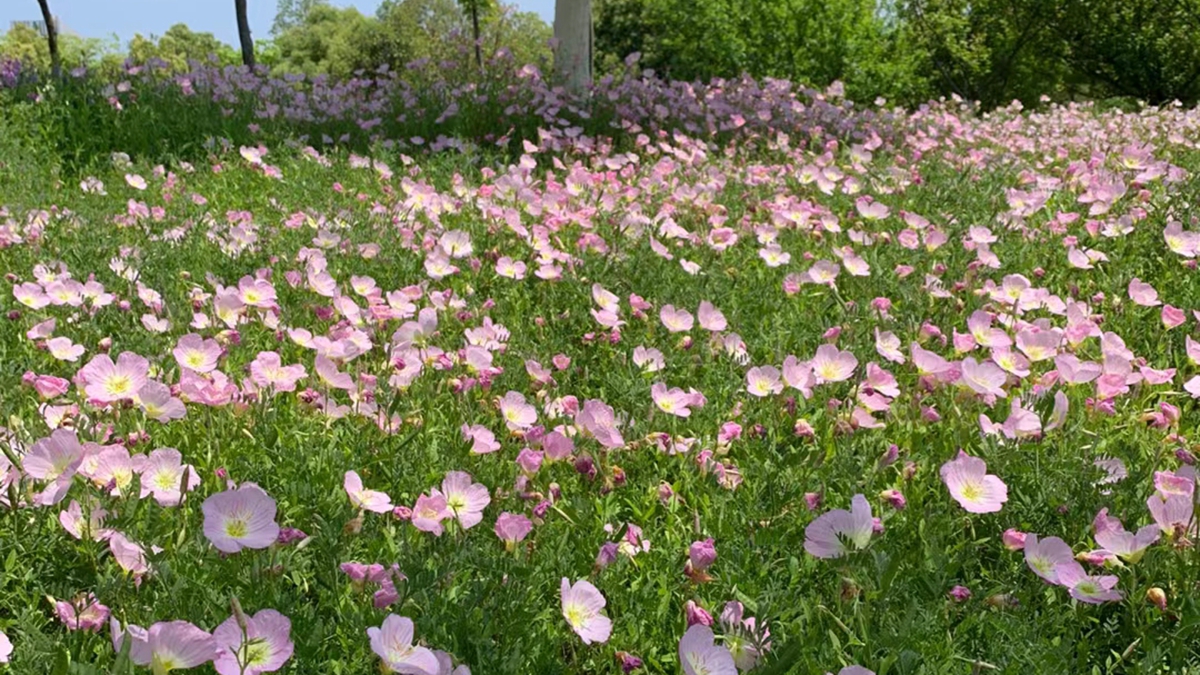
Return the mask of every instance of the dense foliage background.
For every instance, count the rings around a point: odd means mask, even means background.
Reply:
[[[1032,107],[1045,95],[1055,100],[1120,99],[1160,104],[1176,100],[1192,104],[1200,93],[1200,0],[594,0],[595,44],[600,74],[614,71],[635,53],[643,66],[669,79],[689,81],[741,76],[782,78],[819,87],[841,80],[853,100],[870,101],[879,96],[906,106],[953,94],[991,108],[1017,99]],[[479,11],[481,53],[489,55],[506,48],[518,63],[548,63],[550,28],[535,14],[492,0],[386,0],[374,15],[332,5],[325,0],[281,0],[271,39],[258,42],[258,61],[276,72],[346,76],[386,64],[396,70],[423,58],[437,63],[471,61],[471,7]],[[213,54],[221,64],[238,62],[237,50],[180,23],[161,36],[136,36],[128,43],[64,36],[64,63],[116,71],[126,58],[138,64],[161,58],[178,71]],[[47,67],[50,61],[44,42],[34,29],[17,25],[0,40],[0,55]]]

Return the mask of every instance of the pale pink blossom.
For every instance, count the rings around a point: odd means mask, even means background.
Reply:
[[[362,480],[356,470],[345,471],[343,485],[353,508],[379,513],[386,513],[392,510],[391,498],[384,492],[377,491],[364,488]]]
[[[579,580],[573,585],[563,576],[560,589],[562,614],[573,631],[587,644],[608,642],[612,629],[612,622],[603,612],[606,600],[597,588],[586,580]]]
[[[1001,510],[1003,503],[1007,501],[1007,487],[998,477],[986,473],[986,463],[981,459],[970,456],[961,450],[955,459],[941,465],[940,474],[952,497],[967,511],[973,513],[989,513]]]

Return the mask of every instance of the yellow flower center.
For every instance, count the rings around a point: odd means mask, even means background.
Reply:
[[[225,527],[226,535],[235,539],[244,538],[248,533],[248,526],[245,520],[236,518],[226,522]]]
[[[106,382],[105,387],[109,394],[116,396],[120,396],[128,394],[132,387],[132,381],[128,376],[120,375],[111,376]]]
[[[972,502],[980,500],[983,495],[983,487],[977,483],[971,482],[973,483],[968,483],[962,487],[961,493],[964,500]]]
[[[565,616],[571,626],[575,629],[581,628],[587,617],[587,613],[584,607],[578,604],[570,603],[565,609]]]
[[[271,652],[269,646],[260,638],[256,638],[251,640],[245,647],[242,666],[248,666],[259,665],[264,663],[269,659]]]
[[[153,477],[153,485],[162,490],[168,490],[173,488],[179,484],[179,477],[167,471],[160,471]]]

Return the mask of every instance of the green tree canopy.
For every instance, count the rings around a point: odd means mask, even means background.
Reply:
[[[186,24],[179,23],[172,25],[160,38],[146,37],[136,34],[129,43],[129,58],[138,63],[145,63],[155,59],[165,61],[173,70],[180,71],[186,70],[190,61],[207,62],[213,55],[223,64],[239,63],[240,58],[232,47],[222,42],[211,33],[192,31]]]

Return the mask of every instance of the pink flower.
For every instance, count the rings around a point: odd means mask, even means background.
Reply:
[[[79,630],[97,632],[108,620],[110,612],[109,608],[99,603],[92,592],[78,596],[71,602],[60,600],[55,603],[55,611],[60,621],[67,627],[68,631],[75,631]]]
[[[153,493],[156,503],[162,506],[176,506],[182,501],[182,488],[192,492],[200,483],[200,478],[193,466],[183,464],[181,452],[173,448],[160,448],[151,452],[140,472],[141,499]],[[187,477],[185,483],[184,478],[185,472]]]
[[[351,470],[344,473],[343,486],[354,508],[379,513],[386,513],[392,511],[392,503],[390,497],[384,492],[365,489],[361,478],[357,472]]]
[[[862,494],[857,494],[853,497],[850,511],[837,509],[826,512],[808,524],[805,530],[805,540],[804,547],[807,552],[819,558],[837,558],[846,555],[850,550],[847,545],[852,545],[855,550],[864,549],[869,543],[874,531],[874,523],[869,502]]]
[[[150,663],[141,665],[150,665],[156,674],[179,670],[194,668],[210,661],[217,657],[216,643],[211,635],[188,622],[182,621],[158,622],[151,626],[148,632],[148,640]]]
[[[692,600],[688,600],[685,604],[684,609],[686,625],[690,627],[694,625],[711,626],[713,623],[713,617],[709,612]]]
[[[763,366],[750,368],[746,373],[747,390],[752,396],[763,397],[778,394],[784,389],[780,370],[772,366]]]
[[[812,361],[812,370],[818,384],[844,381],[850,378],[858,364],[856,357],[850,351],[841,351],[836,346],[829,344],[823,344],[818,348]]]
[[[381,658],[386,666],[394,672],[409,675],[440,675],[440,667],[437,659],[433,652],[425,647],[414,645],[415,626],[411,619],[390,613],[385,619],[381,627],[371,627],[367,629],[372,651]]]
[[[515,544],[523,540],[532,531],[532,522],[523,515],[503,511],[497,519],[494,529],[496,534],[506,545],[509,550],[515,550]]]
[[[934,352],[924,349],[914,342],[910,346],[913,361],[920,375],[931,376],[941,379],[954,370],[953,365],[944,358]]]
[[[566,459],[572,456],[575,448],[573,440],[569,437],[558,431],[552,431],[545,436],[542,440],[542,448],[548,460],[553,461]]]
[[[706,570],[715,562],[717,555],[713,539],[709,538],[701,541],[696,541],[691,544],[688,550],[689,564],[691,569],[698,572],[702,572]]]
[[[266,309],[277,307],[276,300],[277,296],[276,291],[272,284],[265,279],[259,279],[249,276],[244,276],[239,282],[238,288],[239,298],[244,305]]]
[[[1186,322],[1186,315],[1183,310],[1169,305],[1164,305],[1161,311],[1161,319],[1165,328],[1169,330],[1179,326]]]
[[[14,648],[12,643],[6,634],[0,631],[0,663],[8,663]]]
[[[441,494],[445,499],[446,507],[452,516],[456,517],[464,530],[469,529],[482,521],[482,513],[491,500],[487,487],[480,483],[473,483],[469,473],[458,471],[449,471],[445,476],[441,485]]]
[[[1053,358],[1057,352],[1058,346],[1062,340],[1062,332],[1056,329],[1052,330],[1026,329],[1017,333],[1016,340],[1017,348],[1032,362],[1037,362]]]
[[[671,305],[664,305],[660,310],[660,319],[669,332],[675,333],[690,331],[694,324],[694,318],[690,313],[681,308],[678,309]]]
[[[472,446],[470,452],[474,454],[486,454],[494,452],[500,449],[500,444],[496,442],[494,433],[481,425],[468,425],[464,424],[461,429],[464,440],[472,441]]]
[[[537,412],[534,406],[526,402],[525,396],[519,392],[509,390],[500,401],[500,412],[510,430],[524,430],[533,426],[537,420]]]
[[[1120,592],[1112,590],[1118,582],[1118,576],[1088,576],[1078,562],[1073,560],[1056,565],[1056,572],[1060,584],[1069,589],[1071,597],[1081,602],[1092,604],[1099,604],[1119,601],[1123,598]]]
[[[340,372],[334,362],[322,354],[318,354],[315,360],[315,370],[320,380],[329,388],[350,391],[355,389],[354,381],[351,375],[347,373]]]
[[[495,265],[495,271],[497,275],[516,280],[520,280],[524,278],[527,270],[527,266],[525,262],[519,260],[515,260],[508,256],[502,256],[497,261]]]
[[[1093,521],[1094,535],[1096,543],[1108,551],[1122,558],[1131,563],[1136,563],[1143,556],[1145,549],[1158,540],[1161,534],[1160,528],[1155,525],[1148,525],[1140,528],[1136,534],[1126,531],[1120,520],[1108,516],[1106,507],[1097,514]]]
[[[809,283],[833,286],[836,279],[840,272],[840,267],[837,263],[826,260],[818,260],[805,272],[802,278]]]
[[[239,392],[238,387],[221,370],[216,370],[206,375],[199,374],[185,368],[181,373],[179,387],[183,398],[189,402],[216,407],[226,405],[233,401],[234,396]]]
[[[70,429],[56,429],[50,436],[37,441],[22,459],[22,468],[29,477],[36,480],[53,481],[62,477],[70,478],[78,469],[83,457],[83,449],[78,440],[75,431]]]
[[[124,352],[119,355],[116,363],[106,354],[97,355],[78,372],[85,383],[84,390],[89,399],[102,403],[108,403],[133,399],[147,382],[149,363],[145,358],[130,352]]]
[[[123,649],[125,638],[129,639],[131,643],[129,653],[130,659],[135,665],[149,666],[151,662],[151,653],[149,643],[149,632],[143,627],[131,624],[125,627],[114,617],[110,617],[109,623],[110,627],[110,633],[114,651],[120,654]]]
[[[90,498],[88,516],[85,522],[80,503],[73,499],[66,509],[59,513],[59,521],[63,528],[76,539],[90,538],[94,541],[105,541],[112,535],[112,530],[103,528],[103,523],[108,514],[95,498]]]
[[[1050,584],[1061,584],[1058,574],[1058,565],[1066,563],[1075,563],[1074,555],[1070,546],[1058,537],[1050,537],[1039,541],[1037,534],[1030,533],[1025,536],[1024,543],[1024,554],[1026,563],[1032,571]]]
[[[656,372],[663,369],[665,365],[664,356],[660,350],[653,348],[647,348],[640,345],[634,348],[632,355],[633,363],[639,367],[644,373]]]
[[[579,580],[572,586],[565,576],[561,580],[561,596],[562,614],[574,632],[587,644],[608,642],[612,628],[612,622],[602,611],[606,604],[606,600],[597,588],[586,580]]]
[[[256,675],[279,670],[292,657],[294,645],[290,638],[291,622],[286,616],[272,609],[264,609],[251,616],[244,616],[245,631],[239,626],[237,617],[230,616],[212,632],[218,652],[214,662],[214,667],[220,675]]]
[[[659,382],[652,385],[651,392],[653,400],[657,407],[665,413],[684,418],[689,417],[691,413],[689,406],[691,402],[691,397],[681,389],[677,388],[668,389],[664,383]]]
[[[616,426],[615,414],[613,408],[596,399],[589,399],[584,402],[581,409],[575,418],[575,422],[579,429],[592,437],[605,448],[614,449],[624,445],[624,440]]]
[[[258,386],[264,388],[272,387],[277,391],[291,392],[295,390],[298,381],[307,377],[308,373],[303,365],[298,364],[283,366],[280,355],[273,352],[260,352],[250,364],[250,380]]]
[[[1002,538],[1005,548],[1011,551],[1019,551],[1025,549],[1025,541],[1027,537],[1025,533],[1010,527],[1004,531]]]
[[[421,531],[433,533],[435,536],[439,536],[445,531],[441,521],[454,516],[448,507],[446,498],[435,490],[432,495],[420,495],[417,500],[412,512],[411,521],[414,527]]]
[[[813,374],[812,364],[808,361],[799,361],[794,355],[788,355],[782,365],[782,376],[787,386],[798,390],[805,399],[811,398],[814,387],[818,384]]]
[[[863,218],[869,220],[878,220],[886,218],[889,214],[890,210],[885,204],[875,201],[870,195],[863,195],[857,199],[855,203],[856,209]]]
[[[46,341],[46,346],[51,356],[58,360],[72,362],[76,361],[81,357],[85,350],[83,346],[75,344],[68,338],[59,336],[52,338]]]
[[[126,447],[119,445],[111,445],[104,448],[93,454],[85,468],[91,468],[87,475],[97,487],[106,488],[112,495],[121,496],[132,484],[133,476],[141,471],[147,458],[142,455],[131,455]]]
[[[1194,398],[1200,398],[1200,374],[1189,379],[1182,387]]]
[[[711,303],[707,301],[701,301],[697,315],[699,320],[700,326],[706,330],[713,332],[717,332],[725,330],[728,324],[724,315]]]
[[[186,416],[186,408],[181,399],[172,396],[170,387],[156,381],[147,381],[134,398],[148,418],[164,424],[172,420],[181,419]]]
[[[33,282],[26,282],[21,284],[14,286],[13,291],[14,298],[23,305],[32,309],[40,309],[45,307],[51,303],[51,299],[44,291],[41,285]]]
[[[998,398],[1005,398],[1007,395],[1003,387],[1007,380],[1007,374],[992,362],[986,361],[980,363],[969,357],[964,359],[961,364],[962,375],[961,380],[965,385],[977,394],[994,396]]]
[[[206,373],[216,369],[222,350],[216,340],[212,339],[205,340],[199,334],[191,333],[181,337],[172,353],[180,367],[189,369],[199,373]]]
[[[275,520],[277,509],[276,502],[263,490],[253,483],[245,483],[239,487],[215,494],[206,499],[202,505],[204,517],[203,532],[219,551],[226,553],[236,553],[244,548],[257,549],[266,548],[275,542],[281,530]]]
[[[1068,384],[1085,384],[1099,377],[1103,371],[1101,365],[1092,361],[1082,362],[1073,354],[1061,353],[1055,357],[1055,366],[1062,380]]]
[[[1195,257],[1200,249],[1200,233],[1183,231],[1181,222],[1175,221],[1170,221],[1163,232],[1164,239],[1171,251],[1186,258]]]
[[[756,667],[765,652],[770,651],[771,645],[769,628],[764,621],[761,625],[755,617],[744,617],[745,609],[741,602],[731,601],[726,603],[720,615],[720,622],[723,629],[723,644],[730,652],[739,671],[748,672]]]
[[[36,375],[28,372],[22,381],[31,384],[43,400],[49,400],[61,395],[66,394],[70,387],[70,382],[65,379],[52,376],[42,375]]]
[[[738,671],[733,656],[725,646],[716,645],[712,629],[706,625],[698,623],[691,626],[680,639],[678,650],[683,671],[687,675],[737,675]]]
[[[1157,493],[1150,496],[1147,500],[1147,507],[1159,528],[1170,537],[1185,533],[1192,523],[1194,511],[1194,501],[1190,495],[1172,494],[1165,496]]]
[[[1185,469],[1177,473],[1166,471],[1154,473],[1154,482],[1156,491],[1161,498],[1165,500],[1174,495],[1180,495],[1190,498],[1194,493],[1195,489],[1194,476],[1184,475],[1184,471],[1190,471],[1190,469]]]
[[[108,539],[109,547],[115,560],[124,571],[137,578],[149,573],[150,569],[145,556],[145,550],[139,545],[133,542],[120,532],[113,532]]]
[[[986,473],[986,463],[981,459],[970,456],[960,450],[958,457],[942,465],[940,473],[952,496],[966,511],[973,513],[987,513],[999,511],[1007,500],[1007,486],[997,477]]]
[[[1143,282],[1139,279],[1135,277],[1129,282],[1128,289],[1128,293],[1131,300],[1136,304],[1147,307],[1156,306],[1162,303],[1158,300],[1158,292],[1149,284]]]

